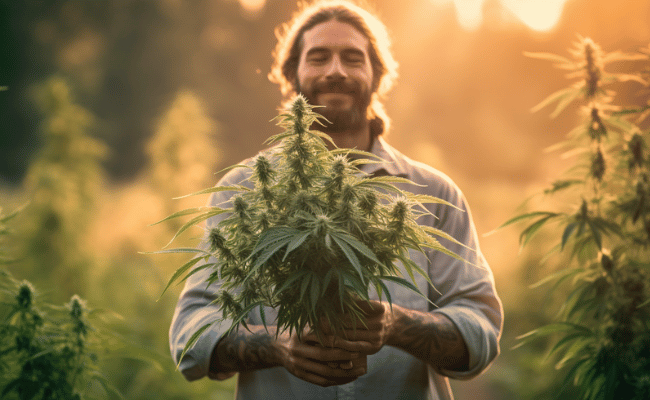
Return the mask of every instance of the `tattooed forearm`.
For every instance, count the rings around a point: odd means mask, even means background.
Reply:
[[[211,370],[223,372],[239,372],[272,367],[277,366],[275,362],[273,342],[273,338],[267,331],[263,329],[252,329],[252,332],[242,330],[221,339],[216,347],[212,356],[211,365]]]
[[[424,314],[411,311],[406,311],[396,322],[396,328],[392,341],[394,345],[403,349],[420,359],[429,363],[435,367],[453,370],[467,370],[469,366],[469,355],[463,338],[453,322],[443,315],[439,314]]]

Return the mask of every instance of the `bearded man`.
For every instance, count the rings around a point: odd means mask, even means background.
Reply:
[[[375,299],[364,305],[367,316],[366,325],[349,331],[345,338],[327,336],[323,347],[309,331],[300,336],[283,332],[276,336],[273,329],[265,330],[259,313],[251,313],[247,323],[248,328],[224,336],[228,324],[212,324],[180,362],[180,370],[189,381],[205,377],[221,380],[239,373],[237,399],[452,399],[448,378],[469,379],[483,372],[499,353],[499,341],[502,324],[502,310],[491,271],[479,248],[476,230],[464,197],[456,185],[443,173],[406,157],[386,143],[384,136],[390,125],[381,101],[393,84],[397,65],[390,52],[388,36],[384,25],[369,12],[347,1],[320,1],[304,6],[280,32],[270,79],[278,84],[287,98],[301,92],[311,104],[325,106],[317,110],[332,123],[320,129],[329,134],[338,147],[359,149],[371,152],[387,162],[364,165],[361,170],[370,174],[401,176],[420,184],[413,192],[434,196],[452,203],[463,211],[443,206],[430,206],[431,213],[417,221],[443,230],[465,245],[445,244],[467,262],[460,261],[438,252],[410,253],[411,258],[429,275],[433,288],[421,276],[418,287],[428,287],[429,302],[402,287],[390,286],[392,307]],[[190,276],[179,299],[170,331],[171,351],[177,363],[187,341],[200,326],[221,317],[218,307],[210,305],[218,291],[218,285],[206,286],[207,268]],[[228,186],[243,182],[250,173],[238,168],[226,174],[218,184]],[[224,205],[233,192],[218,192],[210,200],[210,205]],[[207,227],[216,225],[221,217],[213,217]],[[269,309],[264,313],[270,321],[275,310]]]

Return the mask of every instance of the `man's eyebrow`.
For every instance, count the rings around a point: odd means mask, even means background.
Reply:
[[[323,46],[316,46],[309,49],[306,54],[308,55],[316,53],[327,53],[331,51],[327,48]]]

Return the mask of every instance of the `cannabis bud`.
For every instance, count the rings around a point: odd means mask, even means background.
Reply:
[[[596,152],[592,157],[592,161],[591,168],[590,172],[593,177],[600,182],[603,178],[606,170],[606,166],[604,156],[600,148]]]

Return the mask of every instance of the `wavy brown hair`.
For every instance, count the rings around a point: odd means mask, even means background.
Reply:
[[[372,99],[367,111],[367,117],[370,122],[370,129],[373,137],[388,132],[390,125],[390,120],[381,101],[392,87],[397,77],[397,70],[398,64],[394,58],[390,49],[390,41],[386,27],[377,17],[366,9],[350,1],[344,0],[319,0],[310,3],[306,2],[299,3],[299,8],[290,21],[278,27],[276,31],[278,42],[273,52],[274,62],[271,71],[268,76],[271,81],[280,85],[281,92],[287,99],[296,93],[297,72],[302,46],[302,39],[305,32],[319,24],[333,20],[349,24],[365,36],[369,42],[369,54],[373,72]]]

